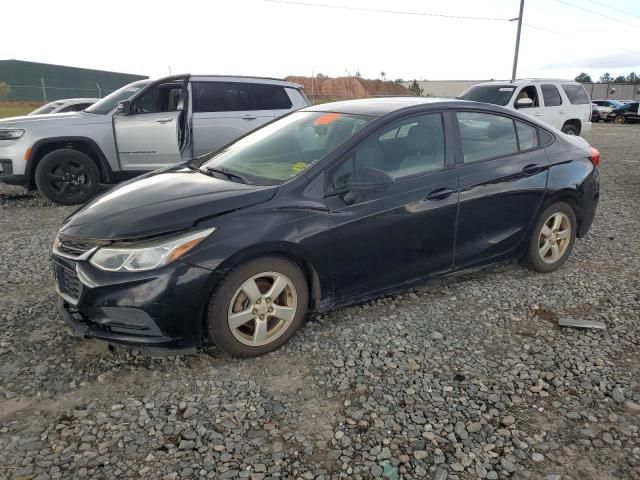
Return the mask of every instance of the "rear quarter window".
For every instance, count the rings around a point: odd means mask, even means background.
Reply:
[[[562,87],[569,100],[571,104],[591,104],[589,97],[587,93],[582,85],[574,84],[563,84]]]

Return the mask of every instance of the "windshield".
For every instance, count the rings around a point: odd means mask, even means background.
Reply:
[[[624,105],[624,104],[616,100],[609,100],[609,101],[613,108],[618,108]]]
[[[51,102],[42,106],[30,113],[28,114],[31,115],[37,115],[50,113],[55,109],[63,104],[63,102],[59,101],[55,101],[57,102]]]
[[[86,109],[85,112],[96,114],[107,114],[113,110],[120,101],[127,100],[133,96],[137,92],[151,82],[151,80],[145,80],[132,83],[121,88],[113,92]]]
[[[504,106],[508,104],[515,90],[515,86],[505,85],[485,85],[483,86],[475,86],[466,91],[460,98],[466,100],[488,103]]]
[[[344,141],[349,138],[371,121],[375,117],[328,112],[295,112],[260,129],[244,137],[220,151],[213,153],[201,159],[199,166],[202,172],[212,174],[221,173],[231,180],[246,180],[251,183],[263,185],[278,185],[296,176],[314,164]]]

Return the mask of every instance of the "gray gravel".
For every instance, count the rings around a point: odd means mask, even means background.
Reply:
[[[104,344],[69,337],[56,313],[48,256],[49,247],[60,222],[73,209],[49,206],[39,195],[20,196],[20,191],[0,189],[0,479],[95,478],[185,479],[189,478],[410,479],[577,479],[640,478],[640,243],[640,130],[637,126],[596,124],[588,138],[602,153],[602,200],[595,224],[587,238],[577,242],[572,259],[558,272],[543,276],[513,264],[433,282],[411,292],[310,318],[305,328],[281,351],[255,360],[235,360],[213,348],[196,356],[151,358],[126,349],[109,350]],[[607,330],[562,329],[555,324],[561,316],[603,321]]]

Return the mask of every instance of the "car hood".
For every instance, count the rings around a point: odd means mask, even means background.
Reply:
[[[276,186],[260,186],[248,185],[215,178],[183,166],[178,166],[148,174],[123,184],[105,193],[84,206],[69,217],[60,231],[61,234],[84,239],[118,240],[142,238],[186,229],[195,225],[198,221],[224,213],[264,202],[272,198],[277,190]]]
[[[50,123],[59,124],[95,123],[101,123],[112,120],[109,116],[85,113],[86,112],[66,112],[64,113],[59,113],[23,116],[4,118],[0,120],[0,128],[13,127],[21,127],[25,128],[31,126],[37,126]]]

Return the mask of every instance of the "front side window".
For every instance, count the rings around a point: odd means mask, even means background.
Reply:
[[[459,98],[466,100],[487,103],[504,106],[508,104],[516,89],[516,87],[512,85],[479,85],[470,88]]]
[[[553,106],[560,106],[562,103],[562,99],[558,90],[556,86],[550,84],[546,84],[541,86],[542,93],[545,105],[546,107]]]
[[[464,163],[471,163],[517,153],[518,145],[514,123],[512,119],[494,114],[470,112],[456,112],[457,118],[461,136],[464,159]]]
[[[182,82],[172,82],[170,83],[157,85],[152,87],[134,100],[131,106],[131,113],[140,114],[168,112],[177,110],[178,102],[182,88]]]
[[[330,176],[329,189],[335,191],[340,191],[346,188],[351,174],[359,169],[370,168],[381,170],[395,179],[417,175],[440,169],[445,166],[445,142],[442,116],[439,112],[400,120],[373,134],[359,145],[349,156]]]
[[[588,94],[582,85],[576,84],[563,84],[562,87],[569,100],[571,104],[591,104]]]
[[[328,112],[295,112],[265,126],[244,137],[222,150],[213,153],[198,162],[198,166],[203,173],[216,172],[228,176],[232,181],[235,177],[248,180],[252,183],[262,185],[278,185],[298,175],[317,162],[369,123],[374,117]]]
[[[535,85],[528,85],[530,86],[523,87],[518,94],[515,104],[515,108],[524,108],[518,106],[518,100],[523,99],[531,99],[532,103],[531,102],[531,107],[538,107],[540,106],[537,89]]]

